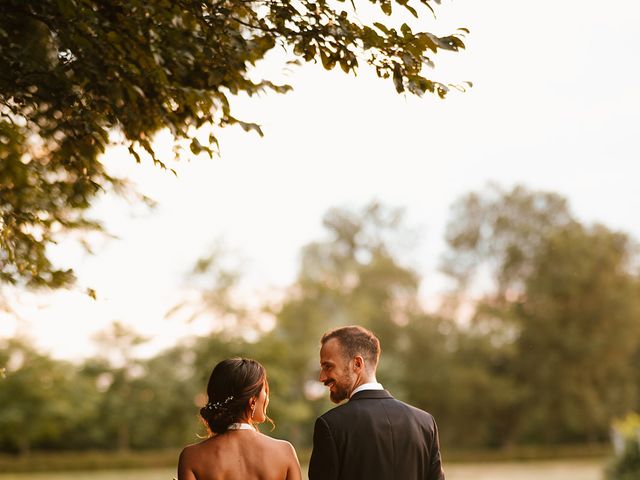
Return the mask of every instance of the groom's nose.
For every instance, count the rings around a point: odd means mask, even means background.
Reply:
[[[319,377],[319,381],[323,383],[326,381],[327,377],[322,369],[320,371]]]

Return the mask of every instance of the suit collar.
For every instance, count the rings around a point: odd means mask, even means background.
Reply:
[[[363,390],[358,392],[357,392],[351,397],[350,401],[364,399],[378,399],[393,398],[391,394],[386,390]]]

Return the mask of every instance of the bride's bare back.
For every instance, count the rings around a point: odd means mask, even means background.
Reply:
[[[231,430],[223,434],[212,437],[200,443],[188,446],[181,452],[178,468],[178,480],[302,480],[299,463],[293,446],[288,442],[274,439],[252,430]]]

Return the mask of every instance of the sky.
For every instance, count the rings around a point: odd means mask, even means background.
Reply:
[[[575,214],[585,223],[600,222],[640,239],[639,211],[640,65],[638,61],[640,4],[633,0],[574,0],[523,2],[508,0],[444,0],[436,9],[437,19],[425,14],[418,27],[437,34],[447,34],[459,27],[469,28],[466,52],[438,54],[432,77],[452,82],[473,81],[473,88],[465,93],[452,91],[446,100],[397,95],[390,81],[381,81],[363,67],[357,76],[325,71],[317,65],[285,68],[275,56],[259,68],[268,78],[293,84],[294,92],[233,100],[237,117],[261,124],[265,137],[231,127],[220,134],[222,158],[185,158],[175,166],[177,177],[146,164],[138,165],[123,150],[113,147],[103,159],[112,171],[132,179],[140,191],[158,202],[153,211],[109,197],[97,203],[92,214],[103,220],[112,237],[93,237],[94,255],[85,254],[73,241],[61,242],[51,253],[61,265],[73,266],[79,276],[77,289],[36,295],[5,289],[5,295],[18,316],[0,312],[0,336],[27,335],[43,350],[59,358],[77,359],[94,353],[93,335],[117,319],[150,338],[139,354],[147,356],[187,335],[206,332],[214,321],[208,317],[189,323],[179,316],[165,318],[171,307],[195,295],[186,275],[196,261],[220,241],[243,272],[243,302],[256,303],[274,297],[295,280],[301,247],[323,236],[321,217],[331,207],[359,208],[373,200],[406,210],[406,224],[420,231],[420,241],[410,255],[423,278],[421,293],[427,303],[446,286],[436,267],[445,247],[443,236],[451,204],[463,194],[483,189],[490,181],[509,189],[517,184],[556,192],[568,198]],[[156,142],[161,151],[171,140],[161,133]],[[97,301],[82,293],[88,287],[97,290]]]

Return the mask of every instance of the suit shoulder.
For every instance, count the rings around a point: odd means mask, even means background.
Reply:
[[[435,419],[434,419],[433,415],[426,411],[407,403],[397,400],[401,404],[417,418],[419,418],[430,423],[435,423]]]
[[[336,406],[322,414],[317,418],[324,420],[328,424],[330,424],[337,420],[344,418],[348,413],[351,407],[350,408],[349,402],[347,402]]]

